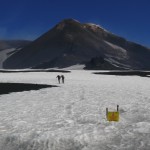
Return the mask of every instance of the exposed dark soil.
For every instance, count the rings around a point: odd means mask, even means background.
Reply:
[[[3,73],[14,73],[27,72],[58,72],[65,73],[69,73],[72,71],[62,70],[48,69],[28,69],[30,70],[26,69],[28,70],[22,70],[24,69],[20,70],[22,69],[18,70],[13,69],[15,70],[6,70],[8,69],[4,70],[6,69],[1,69],[0,72]]]
[[[34,90],[38,90],[42,88],[49,88],[56,87],[58,86],[51,85],[37,84],[33,84],[19,83],[0,83],[0,95],[5,94],[7,94],[13,92],[18,92],[27,91]]]
[[[109,72],[96,72],[93,74],[98,74],[109,75],[113,75],[126,76],[137,76],[146,77],[150,77],[150,71],[111,71]]]

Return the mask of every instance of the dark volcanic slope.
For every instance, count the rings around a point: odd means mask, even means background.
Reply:
[[[72,19],[66,19],[59,23],[55,27],[27,46],[21,50],[10,56],[4,63],[4,68],[18,69],[21,68],[44,68],[57,67],[62,68],[81,63],[85,63],[90,62],[92,58],[99,57],[103,57],[104,61],[106,68],[113,68],[134,69],[150,69],[150,62],[149,64],[150,56],[150,49],[134,43],[126,41],[125,39],[117,36],[107,31],[99,26],[92,24],[82,24]],[[102,69],[101,63],[97,63],[99,64],[97,68]]]

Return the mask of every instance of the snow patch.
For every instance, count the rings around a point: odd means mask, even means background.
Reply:
[[[146,133],[144,134],[149,133],[150,133],[150,122],[139,122],[140,123],[136,123],[134,126],[133,124],[134,130],[132,131],[140,133]]]
[[[104,42],[113,48],[120,51],[121,53],[122,51],[122,56],[124,56],[124,58],[127,58],[127,53],[126,49],[125,49],[121,47],[111,43],[107,41],[104,41]]]
[[[97,31],[97,29],[101,29],[106,32],[111,33],[99,25],[91,23],[87,23],[84,25],[86,25],[90,26],[93,31]]]

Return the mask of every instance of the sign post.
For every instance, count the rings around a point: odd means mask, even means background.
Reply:
[[[108,121],[114,121],[118,122],[119,120],[119,105],[117,105],[117,111],[115,112],[109,112],[107,107],[106,109],[106,117]]]

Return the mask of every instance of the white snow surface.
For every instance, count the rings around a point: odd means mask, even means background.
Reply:
[[[36,91],[27,91],[1,95],[0,98],[0,150],[150,150],[150,80],[148,77],[130,76],[120,76],[98,75],[92,74],[92,71],[79,71],[75,70],[70,73],[64,73],[65,77],[65,84],[58,84],[56,78],[57,75],[62,73],[41,72],[19,73],[0,73],[0,82],[34,83],[43,84],[57,85],[60,87],[47,88]],[[110,111],[116,110],[117,103],[120,107],[120,122],[108,122],[106,119],[106,107],[108,107]]]

